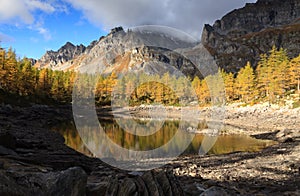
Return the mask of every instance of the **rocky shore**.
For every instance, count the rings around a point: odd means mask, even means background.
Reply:
[[[215,109],[209,107],[203,108],[199,108],[191,107],[185,110],[191,110],[198,116],[199,121],[205,121],[207,122],[216,118],[211,118],[212,114],[217,115],[219,110],[223,117],[219,118],[225,126],[233,128],[228,133],[236,133],[235,131],[249,135],[267,132],[289,130],[295,130],[299,129],[300,125],[300,108],[291,109],[291,108],[287,106],[283,107],[276,105],[270,105],[265,103],[263,104],[259,104],[252,106],[248,106],[242,107],[241,104],[233,104]],[[159,108],[148,106],[139,106],[126,109],[133,115],[139,118],[150,118],[148,113],[151,113],[151,110],[159,110]],[[185,113],[181,107],[175,107],[171,106],[166,108],[161,112],[165,112],[168,119],[180,120]],[[120,114],[122,111],[120,108]]]
[[[62,122],[72,121],[72,112],[69,106],[56,108],[37,105],[31,107],[23,108],[6,105],[1,105],[0,111],[0,195],[135,195],[266,195],[300,195],[300,187],[300,109],[279,108],[266,106],[239,107],[233,106],[227,107],[225,123],[238,128],[244,133],[257,138],[276,140],[278,144],[257,153],[234,153],[225,155],[187,156],[181,157],[162,168],[151,171],[137,173],[119,170],[110,166],[95,158],[87,157],[71,149],[64,144],[64,138],[57,133],[50,131],[50,127]],[[104,113],[103,109],[97,112]],[[109,109],[104,109],[109,114]]]
[[[27,108],[12,107],[8,105],[0,107],[0,195],[133,195],[137,193],[144,195],[183,195],[183,191],[176,178],[172,172],[154,171],[145,172],[141,175],[132,174],[112,167],[95,158],[90,158],[71,149],[64,144],[64,138],[57,133],[51,131],[47,128],[59,123],[72,120],[72,114],[71,107],[61,107],[57,109],[46,106],[35,106]]]

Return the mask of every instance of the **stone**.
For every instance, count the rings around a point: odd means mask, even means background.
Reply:
[[[179,196],[180,195],[184,195],[181,185],[180,185],[178,180],[177,179],[171,171],[167,171],[166,174],[167,177],[169,181],[169,183],[171,186],[172,191],[173,195]]]
[[[213,187],[210,188],[203,192],[200,196],[229,196],[229,195],[226,190],[225,190],[222,188],[213,186]]]
[[[143,181],[144,181],[148,191],[149,191],[149,195],[154,196],[158,196],[162,194],[163,192],[156,182],[155,177],[154,179],[153,173],[149,171],[149,172],[144,173],[144,175],[142,177]]]
[[[120,195],[134,195],[138,194],[137,186],[136,185],[133,179],[128,178],[123,181],[124,182],[120,185],[119,194]]]
[[[74,196],[81,195],[85,195],[87,176],[85,172],[80,168],[76,167],[67,169],[63,171],[43,173],[38,171],[32,166],[32,168],[27,168],[20,171],[16,168],[11,167],[9,171],[0,170],[0,195],[70,195]]]
[[[118,195],[119,187],[119,183],[117,178],[111,178],[109,182],[109,186],[108,189],[107,189],[105,194],[108,195],[116,196]]]
[[[85,195],[87,179],[87,175],[84,170],[78,167],[73,167],[75,168],[70,168],[66,170],[59,173],[58,176],[53,179],[55,183],[50,186],[49,191],[49,195],[70,195],[74,196],[81,195]]]
[[[6,131],[1,131],[0,129],[0,145],[7,148],[14,149],[16,148],[16,140],[15,136],[13,136],[10,132]]]
[[[282,142],[285,143],[290,143],[295,141],[293,138],[289,137],[287,138]]]
[[[109,185],[108,186],[108,182],[100,182],[98,183],[88,183],[86,188],[86,192],[87,196],[96,196],[105,195],[106,192]]]
[[[194,184],[190,184],[184,187],[185,196],[186,195],[199,195],[205,191],[205,189],[201,186],[203,185],[196,183],[192,183]]]
[[[11,155],[18,156],[18,154],[14,151],[11,149],[6,148],[0,145],[0,155]]]
[[[140,192],[140,195],[148,196],[149,194],[148,190],[145,183],[141,177],[139,176],[138,175],[135,179],[135,181],[137,188],[139,194]]]
[[[163,172],[165,171],[147,171],[149,172],[145,172],[143,176],[141,177],[149,195],[158,195],[175,195],[177,196],[184,195],[183,191],[178,181],[172,173],[171,171]]]
[[[155,176],[160,185],[161,186],[164,193],[164,195],[172,195],[172,188],[169,182],[169,180],[166,175],[166,173],[162,172],[160,173],[159,173]]]

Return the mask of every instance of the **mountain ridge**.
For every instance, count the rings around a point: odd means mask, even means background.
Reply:
[[[283,1],[277,0],[259,0],[255,3],[247,3],[245,7],[231,11],[213,24],[204,26],[201,40],[206,49],[207,48],[217,61],[217,65],[228,71],[236,72],[245,65],[248,60],[255,67],[262,53],[266,53],[271,50],[272,46],[274,45],[278,48],[285,48],[290,58],[296,57],[299,53],[300,33],[300,1],[296,0],[287,0]]]
[[[84,46],[83,44],[78,45],[74,45],[74,44],[68,41],[60,48],[56,51],[51,50],[47,51],[46,52],[42,57],[35,62],[34,66],[38,68],[53,68],[61,66],[70,61],[71,61],[81,55],[88,52],[94,47],[97,42],[98,41],[94,40],[88,46]]]
[[[106,72],[120,70],[120,66],[129,68],[134,62],[137,63],[135,70],[155,70],[155,66],[159,66],[158,72],[166,67],[161,64],[154,65],[148,62],[157,60],[153,54],[155,49],[147,50],[149,54],[142,53],[139,60],[133,61],[127,61],[137,57],[133,54],[134,48],[129,48],[140,42],[130,43],[134,39],[146,42],[137,51],[144,51],[143,47],[154,40],[157,43],[164,43],[165,47],[174,50],[182,50],[185,54],[196,53],[194,47],[199,49],[198,54],[208,51],[218,66],[229,72],[237,73],[239,69],[245,66],[248,61],[255,67],[260,58],[260,54],[269,52],[274,44],[278,48],[286,48],[289,57],[293,58],[299,54],[300,32],[300,1],[296,0],[288,0],[284,1],[276,0],[259,0],[255,3],[248,3],[242,8],[233,10],[218,20],[212,25],[207,24],[203,27],[203,31],[200,44],[195,41],[193,44],[179,40],[173,40],[154,33],[150,34],[145,31],[133,32],[129,29],[126,33],[122,27],[117,27],[111,30],[107,36],[103,36],[98,40],[93,41],[90,45],[86,47],[82,45],[76,46],[68,42],[57,51],[47,51],[45,55],[36,62],[35,66],[41,68],[49,68],[57,70],[68,70],[72,69],[77,70],[81,68],[88,71],[89,67],[83,67],[103,55],[111,55],[115,57],[122,56],[126,58],[122,59],[118,58],[119,65],[109,62],[106,66],[101,68]],[[169,71],[177,67],[181,67],[175,59],[171,60],[167,57],[170,60],[163,62],[168,64],[173,63]],[[198,63],[190,62],[182,66],[187,70],[190,66],[195,70],[195,66],[199,66]],[[160,54],[157,58],[165,58],[166,54]],[[144,68],[143,66],[150,66],[149,69]],[[190,74],[193,71],[183,72]],[[124,62],[130,63],[125,66]]]

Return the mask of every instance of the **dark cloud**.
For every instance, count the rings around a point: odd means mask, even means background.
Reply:
[[[221,17],[233,9],[242,7],[249,2],[254,2],[257,0],[100,0],[65,0],[77,9],[82,10],[86,18],[96,25],[109,29],[120,25],[126,27],[130,27],[140,25],[164,25],[180,29],[199,38],[204,24],[207,23],[212,23],[217,19]]]

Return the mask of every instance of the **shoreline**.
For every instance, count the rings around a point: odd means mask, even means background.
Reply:
[[[77,190],[81,193],[92,194],[122,190],[126,193],[133,191],[141,192],[145,190],[150,194],[152,190],[145,189],[149,184],[161,190],[170,190],[177,195],[199,195],[213,189],[219,194],[236,195],[270,194],[277,195],[296,195],[300,193],[300,134],[299,117],[300,109],[275,108],[253,107],[239,108],[235,107],[227,108],[229,112],[225,119],[226,123],[245,129],[245,133],[260,139],[271,139],[279,143],[256,153],[244,153],[240,152],[222,155],[186,156],[180,157],[161,168],[148,172],[143,172],[139,175],[117,169],[103,163],[100,159],[88,157],[73,150],[66,146],[62,136],[46,128],[64,122],[73,121],[72,108],[68,106],[60,107],[43,106],[37,105],[31,107],[23,108],[5,105],[0,107],[0,177],[0,189],[3,194],[15,194],[24,195],[28,194],[49,193],[63,190],[63,186],[67,186],[67,191]],[[97,112],[106,110],[106,114],[110,113],[109,108],[102,108]],[[57,178],[65,180],[65,184],[57,181]],[[26,180],[22,183],[16,180],[21,178]],[[66,194],[71,192],[56,192]]]
[[[259,104],[252,106],[239,107],[237,104],[233,104],[220,109],[225,111],[221,111],[223,116],[221,119],[217,117],[216,122],[223,124],[226,131],[225,134],[230,134],[241,133],[249,135],[261,134],[271,132],[289,130],[300,130],[300,108],[291,109],[287,107],[282,107],[275,105]],[[142,107],[135,107],[119,108],[115,111],[116,117],[129,118],[134,118],[146,120],[156,119],[175,120],[182,120],[182,117],[184,110],[180,107],[167,106],[162,112],[167,112],[160,117],[159,115],[151,116],[151,107],[147,106]],[[218,115],[218,109],[212,109],[208,107],[203,108],[197,107],[190,107],[186,110],[193,110],[193,114],[197,116],[194,120],[205,123],[209,122],[213,122],[211,118],[211,114]],[[102,118],[101,116],[110,118],[114,116],[110,107],[97,108],[97,114]],[[232,133],[231,131],[227,129],[232,129]]]

